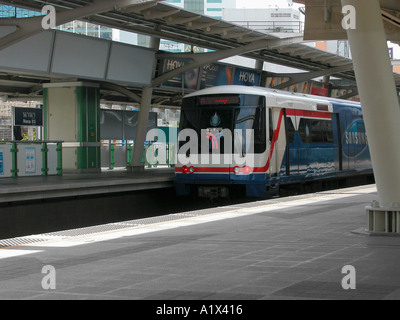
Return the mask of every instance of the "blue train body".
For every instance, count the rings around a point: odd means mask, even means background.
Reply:
[[[221,132],[223,128],[236,129],[237,123],[246,123],[248,128],[256,129],[258,151],[254,152],[254,163],[248,166],[234,163],[213,165],[211,161],[205,164],[197,162],[184,165],[179,159],[175,171],[175,187],[178,195],[186,195],[195,190],[201,196],[217,197],[226,195],[226,188],[241,185],[245,188],[247,196],[265,197],[274,193],[282,186],[318,181],[372,175],[372,169],[366,133],[360,104],[352,102],[299,94],[294,94],[263,88],[232,86],[221,86],[200,91],[185,97],[183,105],[180,132],[185,129],[206,130],[209,136],[216,137],[210,133]],[[216,116],[223,122],[225,117],[230,119],[224,124],[217,124]],[[246,113],[246,117],[240,119],[241,113]],[[228,100],[232,96],[240,98]],[[214,148],[210,145],[210,155]],[[256,106],[253,101],[258,101]],[[181,159],[186,157],[181,154]]]

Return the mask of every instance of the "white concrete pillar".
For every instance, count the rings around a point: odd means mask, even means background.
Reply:
[[[400,202],[400,109],[391,64],[389,57],[387,43],[378,0],[341,0],[342,6],[351,5],[356,9],[356,28],[347,30],[348,37],[354,62],[354,66],[363,112],[374,171],[381,207],[397,207],[396,202]]]

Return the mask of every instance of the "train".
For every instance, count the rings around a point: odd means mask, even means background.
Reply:
[[[188,94],[182,99],[179,133],[178,150],[174,182],[176,193],[182,196],[192,194],[206,198],[225,198],[234,190],[241,190],[248,197],[267,198],[277,194],[282,190],[305,188],[311,186],[334,183],[340,187],[352,179],[362,177],[373,183],[373,173],[364,121],[360,103],[351,101],[276,90],[268,88],[229,85],[213,87]]]

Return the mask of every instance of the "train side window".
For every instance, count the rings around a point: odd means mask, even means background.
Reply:
[[[298,131],[302,142],[305,143],[311,143],[311,141],[309,131],[309,127],[307,121],[309,119],[304,119],[304,118],[300,120],[299,127]]]
[[[334,143],[333,137],[332,120],[322,120],[306,119],[304,118],[300,120],[299,128],[299,132],[301,139],[304,143]]]

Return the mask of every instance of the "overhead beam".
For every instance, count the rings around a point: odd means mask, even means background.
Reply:
[[[264,34],[266,35],[256,36],[250,36],[250,35],[240,38],[236,39],[240,42],[243,43],[254,42],[265,39],[269,37],[268,34]]]
[[[253,31],[251,30],[244,32],[229,32],[226,34],[222,34],[222,37],[225,38],[234,38],[240,40],[244,38],[244,36],[246,36],[253,33]]]
[[[187,18],[178,17],[174,17],[170,16],[166,19],[165,20],[168,25],[173,25],[189,23],[190,22],[195,21],[201,18],[201,17],[199,14],[198,16],[186,17]]]
[[[138,95],[132,92],[126,88],[122,86],[113,83],[107,82],[100,82],[100,88],[102,89],[114,91],[122,94],[127,97],[131,100],[138,103],[141,101],[141,97]]]
[[[208,35],[217,34],[223,35],[227,35],[229,31],[236,29],[236,26],[232,26],[234,27],[217,28],[219,27],[212,28],[214,27],[208,27],[204,28],[204,33]]]
[[[276,89],[283,89],[300,82],[307,81],[316,78],[328,75],[332,75],[340,72],[352,70],[353,68],[353,64],[349,64],[344,66],[317,71],[304,73],[283,74],[277,75],[273,75],[276,76],[289,77],[290,79],[291,80],[276,86],[272,88]]]
[[[204,22],[193,22],[191,21],[185,24],[186,29],[192,30],[193,29],[204,29],[210,27],[211,27],[220,23],[220,21]]]
[[[178,9],[167,11],[156,11],[149,9],[141,13],[148,19],[161,19],[178,13],[182,10]]]

